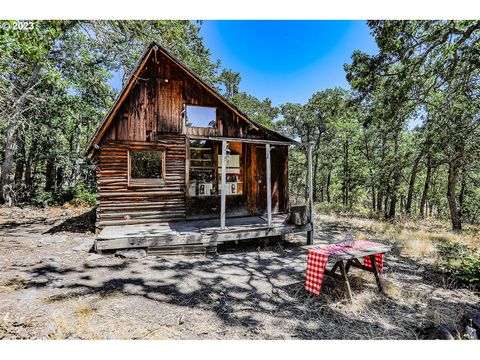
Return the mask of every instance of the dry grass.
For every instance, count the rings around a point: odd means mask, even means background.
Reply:
[[[15,277],[12,278],[4,282],[2,286],[0,287],[0,291],[5,292],[9,292],[14,291],[20,289],[24,289],[29,287],[33,284],[30,280],[20,276],[20,275],[16,274]]]
[[[416,260],[419,260],[427,258],[436,258],[436,248],[432,240],[428,239],[424,239],[408,234],[400,234],[397,238],[399,248],[402,254],[403,255]]]
[[[342,311],[360,319],[366,319],[380,325],[385,329],[410,329],[432,327],[443,325],[459,331],[465,311],[462,305],[463,296],[469,291],[459,289],[449,279],[434,271],[438,259],[437,246],[443,242],[458,242],[478,250],[480,242],[479,233],[480,226],[467,225],[463,233],[455,233],[449,230],[449,223],[436,220],[384,222],[372,219],[331,215],[319,215],[316,222],[320,232],[338,223],[342,225],[340,232],[335,236],[342,238],[344,233],[351,232],[356,239],[388,243],[395,249],[389,256],[392,261],[404,263],[405,259],[411,259],[407,272],[392,266],[384,276],[384,288],[387,300],[383,301],[375,291],[371,274],[357,274],[351,278],[355,296],[353,304],[345,306]],[[404,334],[405,338],[418,336],[410,330]],[[388,319],[396,318],[394,323],[389,323]]]
[[[64,264],[77,270],[54,275],[62,280],[62,287],[39,287],[35,298],[26,292],[36,284],[20,277],[0,288],[2,298],[0,312],[0,338],[3,324],[8,338],[92,339],[362,339],[414,339],[422,329],[438,325],[459,326],[466,311],[480,311],[477,293],[443,283],[443,276],[434,270],[429,261],[435,261],[435,246],[445,240],[475,244],[479,233],[475,227],[466,227],[465,233],[457,234],[448,231],[448,224],[431,220],[388,223],[364,218],[320,215],[316,222],[318,228],[315,236],[321,241],[335,241],[342,239],[346,232],[353,232],[357,238],[391,244],[395,249],[387,255],[383,274],[385,295],[378,293],[373,274],[352,269],[350,280],[354,296],[352,305],[348,303],[342,286],[331,279],[326,280],[320,296],[307,293],[304,288],[305,252],[292,244],[283,247],[278,244],[259,247],[258,252],[253,248],[237,249],[239,256],[220,256],[212,258],[182,256],[127,262],[125,267],[110,267],[112,263],[120,264],[120,259],[106,257],[98,261],[98,268],[78,266],[78,253],[64,258],[61,251],[74,245],[68,238],[63,249],[56,246],[37,248],[36,237],[52,225],[25,226],[17,230],[17,235],[23,231],[22,247],[10,247],[10,256],[36,265],[39,250],[53,252],[48,254],[62,257]],[[13,267],[6,272],[6,278],[14,278],[18,268]],[[36,323],[32,327],[23,319],[31,315]],[[303,246],[305,238],[298,236],[294,244]],[[6,312],[11,314],[3,321]],[[145,283],[143,290],[139,283]]]
[[[9,293],[15,291],[15,288],[11,286],[0,286],[0,292],[7,293]]]
[[[350,217],[346,217],[335,215],[320,215],[316,218],[320,228],[322,223],[329,222],[336,222],[340,221],[348,226],[354,234],[355,238],[361,240],[367,240],[384,241],[398,245],[403,254],[417,260],[422,259],[427,257],[436,258],[436,243],[447,241],[461,243],[466,245],[474,249],[480,249],[480,226],[467,224],[462,233],[456,233],[449,230],[449,223],[438,219],[418,220],[416,221],[410,220],[391,222],[386,222],[373,219]]]
[[[53,323],[55,324],[55,332],[48,336],[53,339],[65,339],[69,338],[78,339],[103,339],[103,334],[99,333],[95,326],[95,322],[92,319],[98,309],[98,299],[93,300],[85,301],[76,300],[72,301],[66,301],[64,304],[64,309],[68,310],[72,309],[74,311],[64,311],[53,319]]]

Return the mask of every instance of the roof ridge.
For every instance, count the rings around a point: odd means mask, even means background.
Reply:
[[[146,48],[124,85],[118,94],[111,107],[100,124],[97,127],[93,135],[86,148],[85,152],[87,155],[91,154],[100,141],[126,96],[130,93],[136,73],[140,73],[151,52],[160,50],[165,55],[184,70],[188,74],[226,105],[252,125],[257,128],[283,138],[289,142],[295,143],[295,141],[282,134],[263,125],[253,120],[239,109],[205,81],[198,75],[172,54],[163,46],[153,40]]]

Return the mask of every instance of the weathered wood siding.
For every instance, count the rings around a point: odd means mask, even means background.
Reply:
[[[251,214],[262,215],[266,213],[267,209],[266,163],[266,159],[265,146],[250,144],[247,154],[246,185],[247,191],[247,206]],[[288,147],[284,146],[275,146],[271,148],[271,177],[272,199],[272,213],[278,213],[285,212],[288,207]]]
[[[103,143],[98,152],[97,159],[98,199],[99,204],[97,210],[97,227],[102,228],[108,225],[113,225],[155,222],[167,220],[177,220],[185,218],[185,137],[181,135],[165,135],[155,144],[146,144],[142,142],[127,142],[111,141]],[[165,181],[162,185],[156,184],[141,184],[135,183],[135,186],[128,186],[128,151],[136,149],[156,149],[160,151],[165,151],[166,161]],[[130,219],[125,219],[126,215]]]

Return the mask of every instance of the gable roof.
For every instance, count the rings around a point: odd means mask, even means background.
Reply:
[[[112,106],[103,120],[96,129],[94,134],[88,144],[86,150],[86,155],[92,155],[97,146],[126,98],[134,86],[137,78],[143,69],[153,51],[159,51],[196,81],[206,90],[237,115],[248,123],[257,130],[261,130],[278,137],[286,142],[296,143],[297,142],[254,121],[232,104],[214,89],[206,83],[180,61],[171,54],[164,48],[153,41],[146,49],[124,86],[119,93]]]

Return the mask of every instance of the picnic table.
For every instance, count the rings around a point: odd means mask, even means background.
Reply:
[[[355,241],[351,244],[344,242],[325,245],[311,245],[303,247],[308,251],[305,289],[319,296],[324,276],[326,275],[336,279],[343,283],[345,287],[347,298],[352,301],[352,293],[348,277],[348,273],[351,267],[374,273],[379,292],[383,292],[383,286],[380,273],[383,271],[383,255],[392,249],[386,245],[368,241]],[[335,263],[331,269],[325,269],[329,258],[335,259]],[[338,269],[341,273],[336,273]],[[363,263],[359,260],[363,259]]]

